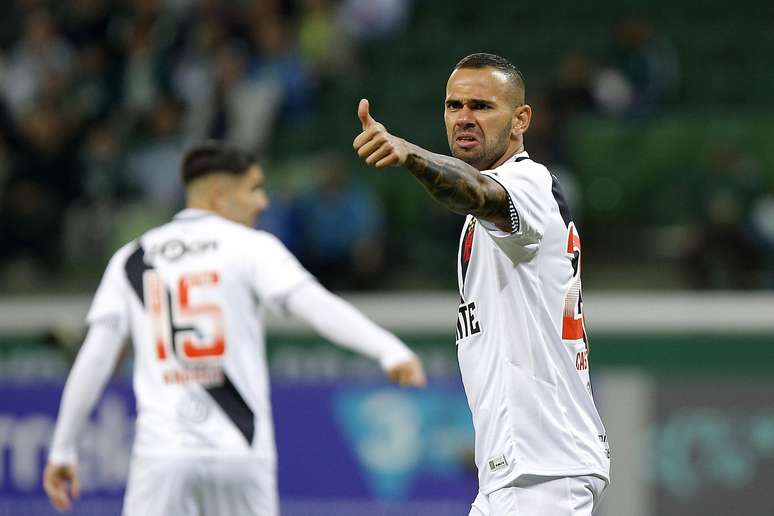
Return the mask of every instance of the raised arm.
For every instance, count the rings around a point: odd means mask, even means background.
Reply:
[[[354,139],[353,146],[358,154],[367,164],[380,168],[391,166],[402,166],[408,169],[422,184],[432,197],[452,211],[463,215],[470,214],[493,223],[501,230],[511,232],[508,196],[504,188],[494,180],[481,173],[474,167],[456,158],[433,153],[389,133],[383,125],[372,118],[369,112],[369,102],[363,98],[358,107],[358,116],[362,124],[362,132]]]

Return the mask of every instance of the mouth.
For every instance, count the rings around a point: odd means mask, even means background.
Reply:
[[[481,144],[478,139],[475,135],[468,133],[461,133],[455,137],[455,143],[460,147],[464,149],[470,149]]]

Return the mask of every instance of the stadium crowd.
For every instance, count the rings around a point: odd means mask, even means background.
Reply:
[[[320,97],[358,74],[358,54],[370,41],[396,34],[421,7],[406,0],[67,0],[15,0],[7,3],[0,25],[0,280],[8,291],[29,291],[46,287],[76,289],[83,271],[98,271],[117,244],[164,220],[182,205],[182,191],[176,171],[184,148],[205,138],[224,138],[256,153],[264,161],[275,158],[272,142],[279,127],[292,135],[320,126]],[[407,216],[367,183],[353,180],[341,149],[304,158],[303,185],[284,190],[274,186],[291,180],[273,162],[266,172],[273,204],[260,224],[278,235],[329,288],[344,289],[402,286],[389,278],[394,257],[404,255],[409,244],[429,267],[407,266],[422,271],[434,270],[436,258],[454,251],[440,244],[417,242],[404,235]],[[559,175],[582,222],[582,206],[605,197],[583,191],[570,141],[572,120],[588,115],[642,121],[669,110],[682,81],[678,47],[646,17],[623,18],[610,32],[607,55],[601,59],[576,46],[558,55],[551,78],[533,74],[539,87],[529,91],[528,100],[538,114],[527,136],[527,149]],[[760,174],[742,149],[728,148],[708,172],[713,190],[697,196],[696,220],[676,221],[683,232],[661,232],[654,247],[670,247],[669,260],[682,275],[683,286],[741,288],[772,285],[774,231],[764,223],[773,203]],[[458,231],[458,219],[430,210],[424,223],[439,231],[439,243]],[[714,224],[723,224],[722,245],[710,237]],[[452,283],[433,282],[424,273],[421,279],[436,287]],[[602,182],[597,189],[616,187]]]
[[[60,274],[65,260],[110,253],[105,233],[116,229],[108,223],[117,217],[142,225],[150,213],[162,219],[181,206],[182,194],[178,176],[179,158],[188,144],[207,138],[228,139],[261,156],[268,150],[275,124],[300,125],[315,115],[315,91],[348,69],[355,41],[364,35],[361,1],[331,3],[326,0],[232,2],[224,0],[112,0],[69,0],[58,2],[19,0],[7,4],[0,26],[0,263],[11,283]],[[327,249],[324,235],[310,234],[315,228],[302,228],[307,242],[297,242],[297,248],[316,250],[309,259],[323,269],[331,268],[331,257],[344,252],[339,248],[356,246],[362,232],[379,223],[378,208],[359,190],[341,182],[341,175],[323,165],[319,196],[328,199],[327,222],[336,223],[333,207],[359,214],[357,227],[342,227]],[[277,198],[278,207],[268,223],[281,232],[294,217]],[[402,2],[382,2],[387,10],[399,14]],[[315,206],[308,194],[299,204]],[[289,240],[298,232],[284,231]]]

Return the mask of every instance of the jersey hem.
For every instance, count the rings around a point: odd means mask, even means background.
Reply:
[[[598,477],[605,481],[607,487],[611,484],[609,472],[605,472],[601,470],[585,468],[568,469],[530,468],[528,469],[522,469],[518,470],[499,481],[490,483],[484,486],[480,486],[479,491],[484,494],[488,495],[497,490],[506,487],[515,482],[521,477],[527,475],[532,475],[550,477],[573,477],[589,475]]]

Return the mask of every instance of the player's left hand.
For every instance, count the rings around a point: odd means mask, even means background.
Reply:
[[[386,374],[390,380],[402,386],[425,387],[427,383],[425,372],[420,359],[415,356],[410,359],[402,362],[388,370]]]
[[[48,463],[44,471],[43,478],[43,486],[53,506],[60,512],[65,512],[70,510],[72,505],[72,500],[79,498],[79,478],[77,466],[73,465]]]
[[[362,125],[362,132],[353,140],[353,147],[361,158],[368,164],[380,168],[391,166],[400,166],[405,163],[408,155],[408,146],[406,141],[391,134],[386,130],[385,126],[372,118],[369,111],[369,103],[367,99],[361,99],[358,108],[358,116]]]

